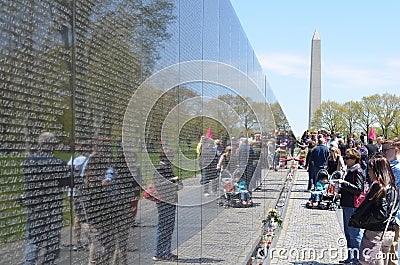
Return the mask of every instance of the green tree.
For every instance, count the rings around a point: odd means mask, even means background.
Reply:
[[[342,110],[342,117],[344,122],[345,128],[348,133],[348,134],[352,134],[355,132],[357,128],[357,124],[359,123],[359,116],[358,114],[361,108],[361,106],[359,102],[353,101],[348,101],[343,104],[339,109]]]
[[[359,105],[359,111],[356,113],[359,113],[358,118],[358,126],[369,135],[369,131],[370,129],[377,121],[375,113],[376,113],[373,103],[375,101],[374,97],[378,95],[375,95],[371,96],[363,97]]]
[[[232,108],[237,114],[240,118],[236,123],[237,123],[238,127],[244,127],[245,131],[247,132],[252,129],[253,129],[255,125],[259,122],[251,106],[253,102],[250,98],[244,98],[239,95],[225,94],[218,97],[218,99],[219,99],[231,106]]]
[[[287,119],[279,103],[278,102],[274,102],[276,103],[271,104],[271,110],[275,121],[276,129],[281,130],[287,131],[291,130],[291,128]]]
[[[100,133],[117,140],[121,139],[121,132],[123,116],[127,105],[134,92],[144,79],[152,73],[164,41],[170,37],[166,27],[175,19],[172,14],[173,4],[171,0],[142,1],[114,0],[96,1],[90,0],[81,3],[77,13],[79,20],[77,24],[76,55],[77,59],[76,111],[76,129],[80,132],[80,137],[90,137],[94,134]]]
[[[387,138],[391,128],[394,125],[396,117],[400,114],[400,98],[395,95],[387,93],[382,94],[384,95],[374,95],[371,103],[375,112],[374,114],[385,138]]]
[[[393,135],[399,137],[400,135],[400,117],[399,115],[397,116],[396,117],[393,124],[392,134],[395,134]]]
[[[311,122],[312,127],[317,129],[322,128],[331,132],[336,131],[342,131],[344,128],[344,121],[342,111],[343,113],[342,107],[339,103],[332,101],[325,101],[327,102],[322,102],[321,106],[316,112],[314,118]]]

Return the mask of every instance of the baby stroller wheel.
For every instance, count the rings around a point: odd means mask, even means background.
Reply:
[[[328,209],[328,205],[325,203],[321,203],[323,202],[319,203],[319,208],[323,210],[327,210]]]
[[[308,201],[306,204],[306,208],[312,209],[313,207],[313,205],[311,201]]]
[[[331,203],[329,206],[329,210],[334,211],[338,208],[337,207],[336,203]]]

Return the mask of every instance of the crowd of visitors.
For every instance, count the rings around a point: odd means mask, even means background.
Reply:
[[[232,137],[229,141],[227,137],[214,140],[208,135],[202,135],[196,149],[198,159],[200,164],[201,178],[200,182],[203,187],[203,194],[207,197],[211,195],[211,194],[218,195],[218,178],[222,170],[228,170],[231,174],[240,175],[240,181],[243,181],[247,190],[250,189],[250,184],[254,178],[261,177],[261,172],[258,167],[258,163],[260,159],[261,151],[261,134],[252,134],[249,138],[243,137]]]
[[[343,214],[343,227],[347,243],[348,255],[346,260],[340,261],[341,264],[398,264],[398,250],[400,215],[399,209],[400,161],[400,139],[396,137],[388,139],[381,137],[375,139],[369,138],[363,133],[357,139],[353,134],[346,137],[340,133],[332,133],[325,131],[316,131],[312,132],[306,131],[301,138],[301,146],[307,150],[305,169],[309,172],[309,183],[306,191],[311,191],[314,197],[321,185],[317,178],[318,171],[326,169],[330,175],[337,171],[341,172],[342,178],[335,181],[339,188],[340,204]]]

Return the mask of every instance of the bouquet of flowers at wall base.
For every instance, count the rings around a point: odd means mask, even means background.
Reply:
[[[264,225],[268,225],[273,226],[275,224],[279,225],[280,227],[283,221],[276,209],[270,209],[268,212],[268,214],[264,220],[262,221]]]

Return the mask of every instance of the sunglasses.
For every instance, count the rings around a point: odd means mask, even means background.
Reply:
[[[356,158],[353,157],[346,157],[345,160],[354,159]]]

